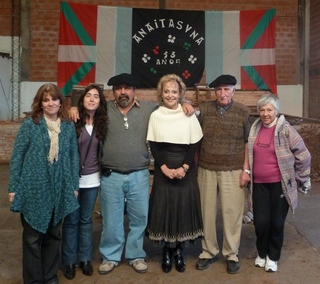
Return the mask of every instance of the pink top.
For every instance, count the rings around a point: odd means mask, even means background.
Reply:
[[[254,155],[253,162],[254,160],[253,167],[253,183],[273,183],[281,181],[281,176],[275,151],[274,144],[274,134],[276,125],[269,128],[262,126],[254,143],[253,150],[253,157]]]

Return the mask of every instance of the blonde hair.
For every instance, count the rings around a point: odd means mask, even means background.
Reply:
[[[185,94],[186,90],[186,86],[182,79],[178,75],[174,74],[167,74],[160,78],[160,79],[157,86],[157,94],[158,100],[160,105],[163,105],[161,95],[163,91],[164,84],[168,82],[173,81],[177,83],[179,87],[179,95],[180,93],[179,103],[181,103],[184,99]]]

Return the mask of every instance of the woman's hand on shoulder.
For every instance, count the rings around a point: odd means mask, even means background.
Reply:
[[[69,115],[70,119],[74,121],[75,122],[80,118],[79,116],[79,112],[77,107],[71,107],[69,111]]]

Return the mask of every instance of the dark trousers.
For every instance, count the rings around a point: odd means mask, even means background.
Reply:
[[[288,211],[289,206],[287,201],[283,194],[280,181],[277,183],[260,183],[262,184],[254,183],[253,186],[253,206],[254,222],[256,237],[256,246],[260,257],[264,258],[268,255],[271,260],[278,261],[280,258],[284,237],[284,229],[285,221]]]
[[[21,213],[21,220],[23,228],[22,243],[23,241],[23,276],[24,284],[39,283],[58,283],[57,273],[59,266],[59,252],[61,240],[61,228],[62,220],[56,225],[52,227],[52,219],[45,234],[38,231],[31,227]]]

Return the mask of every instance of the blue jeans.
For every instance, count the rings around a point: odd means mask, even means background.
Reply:
[[[79,261],[90,261],[92,258],[92,216],[98,192],[98,187],[91,188],[79,188],[78,200],[80,207],[75,211],[64,218],[62,230],[62,243],[61,252],[62,262],[64,265],[73,264]]]
[[[100,251],[104,260],[120,262],[122,253],[125,245],[125,258],[131,262],[138,258],[145,258],[146,254],[143,248],[143,244],[147,222],[149,199],[150,177],[148,168],[125,175],[113,172],[108,177],[102,176],[101,182],[100,201],[100,206],[102,215],[103,229],[100,242]],[[125,198],[126,200],[126,209],[129,226],[127,241],[125,241],[124,218],[124,214]]]

